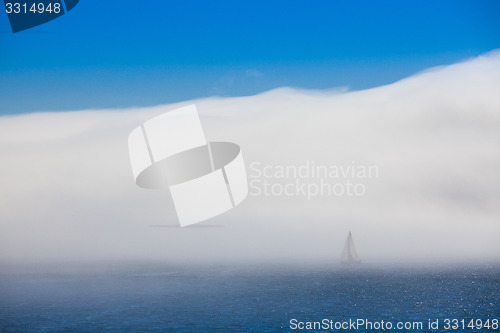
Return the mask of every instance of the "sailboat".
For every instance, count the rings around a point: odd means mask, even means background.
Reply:
[[[361,263],[361,261],[357,255],[354,245],[354,244],[350,230],[344,247],[344,249],[341,258],[341,263],[346,264],[357,264]]]

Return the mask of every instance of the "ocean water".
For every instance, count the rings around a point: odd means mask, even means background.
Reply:
[[[500,265],[470,265],[425,268],[367,265],[349,267],[228,265],[222,266],[176,266],[157,264],[140,264],[134,263],[86,267],[66,265],[34,269],[5,267],[0,272],[0,332],[278,332],[381,332],[494,332],[499,328],[464,327],[445,329],[446,319],[455,320],[458,325],[469,324],[471,319],[492,322],[500,317]],[[329,321],[344,323],[360,320],[371,321],[372,325],[337,329],[333,328],[299,329],[298,323]],[[422,328],[415,326],[411,329],[376,329],[375,323],[422,323]],[[428,320],[438,320],[439,329],[429,329]],[[296,319],[297,327],[292,330],[290,321]]]

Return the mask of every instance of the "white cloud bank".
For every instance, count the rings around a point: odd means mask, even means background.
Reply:
[[[195,100],[209,141],[233,141],[241,146],[247,166],[256,161],[265,164],[302,164],[307,160],[326,165],[348,165],[352,162],[379,166],[379,178],[368,181],[366,195],[362,197],[322,197],[309,200],[304,197],[249,197],[241,206],[208,222],[221,228],[152,228],[147,225],[177,224],[176,215],[168,192],[141,189],[134,185],[128,158],[127,135],[140,123],[158,114],[192,102],[137,109],[42,113],[0,117],[0,261],[131,259],[206,262],[235,261],[322,261],[337,262],[348,230],[352,230],[359,253],[363,260],[452,259],[500,259],[500,52],[493,52],[465,62],[428,71],[390,85],[358,92],[308,91],[284,88],[248,97]]]

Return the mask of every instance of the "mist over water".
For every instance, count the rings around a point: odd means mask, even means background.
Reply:
[[[363,91],[306,91],[284,88],[253,96],[234,98],[212,98],[196,101],[208,141],[226,141],[240,144],[247,165],[299,167],[308,161],[327,166],[376,165],[376,177],[357,177],[367,191],[359,196],[250,195],[240,206],[198,226],[180,229],[170,193],[137,189],[131,174],[126,139],[131,130],[146,119],[191,102],[138,109],[45,113],[0,117],[0,332],[208,332],[267,332],[290,331],[290,321],[353,320],[426,322],[430,320],[494,319],[500,317],[500,228],[499,127],[500,55],[498,51],[456,65],[435,69],[387,86]],[[349,230],[362,265],[341,266],[339,262]],[[278,187],[292,183],[294,178],[273,176],[268,180]],[[299,177],[302,182],[317,182],[317,177]],[[479,331],[467,327],[459,331]]]
[[[427,261],[498,260],[500,255],[500,224],[499,129],[500,53],[496,51],[456,64],[431,70],[386,86],[360,91],[312,91],[283,88],[252,96],[232,98],[213,98],[148,108],[28,114],[0,117],[0,261],[19,262],[126,260],[154,260],[175,263],[294,263],[338,261],[348,232],[352,231],[357,250],[362,261]],[[317,166],[345,168],[355,165],[376,167],[376,176],[349,180],[361,183],[365,190],[361,196],[308,195],[267,195],[250,196],[238,207],[202,224],[224,226],[216,228],[152,228],[148,226],[179,224],[169,191],[143,190],[134,185],[127,148],[127,135],[139,124],[157,115],[190,103],[196,103],[208,141],[228,141],[240,145],[250,178],[256,176],[250,165],[270,166],[302,167],[309,161]],[[317,173],[310,177],[263,178],[275,186],[294,184],[318,185]],[[338,181],[329,174],[327,182]]]

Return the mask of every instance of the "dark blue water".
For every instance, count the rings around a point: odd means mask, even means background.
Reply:
[[[154,264],[125,264],[99,267],[47,267],[35,270],[6,267],[0,273],[0,332],[210,332],[321,332],[327,329],[308,330],[290,329],[290,319],[307,322],[326,319],[339,322],[360,319],[376,322],[423,322],[423,329],[401,330],[394,328],[388,332],[444,332],[444,319],[477,319],[486,320],[500,319],[500,266],[489,265],[416,269],[407,267],[380,267],[363,265],[359,267],[340,267],[206,266],[185,267]],[[461,328],[447,331],[464,332],[479,332],[500,331],[496,329]],[[440,320],[440,330],[432,330],[427,328],[429,319]],[[359,326],[358,331],[382,331]]]

